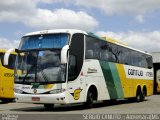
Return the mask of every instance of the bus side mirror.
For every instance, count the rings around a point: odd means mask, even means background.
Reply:
[[[12,52],[16,52],[18,50],[14,48],[12,49],[10,49],[5,52],[3,61],[4,65],[8,65],[9,57],[11,53]]]
[[[69,49],[69,45],[66,45],[62,48],[61,53],[61,64],[66,64],[68,60],[67,57],[68,59],[67,54]]]

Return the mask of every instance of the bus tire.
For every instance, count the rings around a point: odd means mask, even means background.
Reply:
[[[94,107],[93,106],[94,95],[92,91],[90,89],[87,94],[87,98],[85,104],[84,102],[84,107],[89,109],[90,108]]]
[[[140,88],[138,88],[136,94],[136,102],[141,102],[142,100],[142,93]]]
[[[142,91],[142,101],[146,99],[145,98],[147,95],[147,90],[145,86],[144,87]]]
[[[54,104],[44,104],[44,106],[45,110],[49,111],[53,110],[54,106]]]

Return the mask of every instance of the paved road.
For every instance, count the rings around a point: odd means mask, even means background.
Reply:
[[[127,100],[123,100],[115,102],[110,102],[110,101],[106,104],[100,103],[96,103],[92,109],[84,109],[81,105],[61,106],[57,106],[51,111],[45,111],[43,105],[27,104],[18,103],[0,104],[0,113],[4,116],[0,116],[0,120],[1,118],[4,120],[3,118],[8,117],[12,117],[16,118],[17,116],[15,115],[18,115],[18,118],[14,120],[33,120],[31,119],[38,120],[44,119],[49,120],[53,120],[54,118],[57,120],[64,119],[86,119],[84,118],[90,119],[98,116],[89,116],[87,115],[98,114],[143,114],[160,114],[160,95],[152,95],[154,96],[147,97],[145,101],[138,103],[131,101]],[[158,119],[156,116],[155,119],[157,118]]]

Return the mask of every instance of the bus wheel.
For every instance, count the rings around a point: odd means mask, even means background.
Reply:
[[[136,97],[136,101],[139,102],[143,101],[142,100],[142,94],[141,89],[137,89]]]
[[[93,106],[93,102],[94,98],[93,91],[92,93],[89,89],[87,96],[87,99],[85,103],[84,102],[84,107],[87,108],[92,108]]]
[[[144,100],[147,95],[147,91],[145,87],[142,91],[142,102]]]
[[[44,108],[48,111],[49,111],[53,110],[54,106],[54,104],[44,104]]]

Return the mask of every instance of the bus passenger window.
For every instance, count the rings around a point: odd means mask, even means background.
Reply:
[[[131,50],[127,48],[123,48],[122,51],[123,51],[122,54],[122,59],[124,64],[128,65],[132,65],[131,54]]]
[[[85,54],[87,60],[88,59],[99,59],[99,41],[95,38],[91,38],[93,37],[86,36],[86,56]]]
[[[93,50],[87,50],[86,56],[89,58],[93,58]]]
[[[105,60],[108,61],[109,59],[109,54],[108,50],[101,50],[100,54],[100,58],[101,60]]]
[[[110,45],[112,49],[111,50],[111,55],[112,53],[111,57],[111,61],[114,62],[119,63],[120,59],[119,61],[119,56],[120,52],[118,50],[118,46],[114,44],[112,44]]]
[[[147,68],[151,69],[153,67],[152,56],[148,56],[147,54],[146,58],[147,64]]]
[[[141,67],[148,68],[146,59],[144,54],[141,54],[140,61]]]

